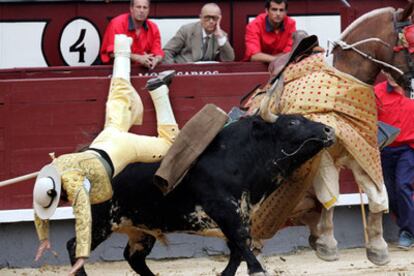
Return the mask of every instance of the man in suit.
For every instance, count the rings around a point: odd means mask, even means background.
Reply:
[[[167,64],[180,63],[187,63],[201,61],[213,61],[217,60],[224,61],[234,61],[234,51],[228,40],[227,35],[221,28],[220,24],[222,17],[220,7],[214,3],[208,3],[202,7],[200,15],[200,21],[188,24],[181,27],[173,38],[165,45],[164,50],[165,55],[163,62]]]

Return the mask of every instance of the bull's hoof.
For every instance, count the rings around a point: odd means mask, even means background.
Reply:
[[[310,246],[312,250],[316,251],[317,250],[317,246],[316,242],[318,238],[318,237],[313,235],[309,235],[308,240],[309,246]]]
[[[263,272],[258,272],[249,274],[249,276],[270,276],[270,274],[269,274],[265,271]]]
[[[316,247],[316,252],[315,252],[317,256],[318,257],[323,260],[326,261],[330,262],[335,261],[339,259],[339,256],[337,247],[329,248],[328,246],[315,243]]]
[[[382,250],[370,248],[367,248],[366,254],[367,252],[367,257],[370,261],[376,265],[380,266],[388,264],[390,261],[388,250],[388,248],[386,248]]]
[[[78,270],[75,274],[75,276],[87,276],[87,274],[84,269],[82,269]]]

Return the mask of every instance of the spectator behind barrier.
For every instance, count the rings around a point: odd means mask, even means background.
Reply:
[[[288,6],[287,0],[265,0],[265,13],[260,14],[251,22],[246,26],[245,41],[245,52],[244,61],[257,61],[269,63],[275,59],[280,54],[289,52],[292,50],[293,40],[293,34],[296,30],[296,24],[295,20],[286,15]]]
[[[152,21],[147,18],[150,10],[150,0],[130,0],[130,12],[119,15],[111,20],[105,32],[101,49],[101,59],[103,63],[109,63],[113,61],[114,41],[115,34],[124,34],[132,38],[133,42],[131,48],[131,61],[150,69],[155,68],[161,61],[164,55],[164,54],[161,48],[161,39],[158,26]]]
[[[179,63],[186,63],[202,61],[213,61],[217,60],[224,61],[234,61],[234,51],[228,40],[227,35],[221,28],[221,22],[222,16],[220,7],[214,3],[208,3],[203,6],[200,13],[200,21],[187,24],[181,27],[175,35],[164,47],[165,56],[163,62],[168,64]]]

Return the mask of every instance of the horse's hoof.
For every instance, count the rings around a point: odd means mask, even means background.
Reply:
[[[315,243],[316,247],[316,256],[325,261],[329,261],[329,262],[338,260],[339,258],[338,250],[337,247],[331,248],[330,248],[325,245],[323,245]]]
[[[367,248],[366,255],[367,253],[367,258],[373,263],[380,266],[388,264],[390,261],[388,250],[388,248],[381,250],[371,248]]]
[[[309,235],[308,240],[309,245],[311,249],[315,251],[317,250],[317,246],[316,242],[318,238],[319,237],[317,237],[313,235]]]

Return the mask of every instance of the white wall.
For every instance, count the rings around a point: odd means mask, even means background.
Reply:
[[[0,68],[27,67],[43,67],[47,65],[42,53],[41,44],[42,34],[46,25],[46,22],[5,22],[0,24]]]
[[[46,22],[0,22],[0,68],[27,67],[46,67],[47,63],[42,51],[42,39],[46,24]],[[99,38],[98,30],[92,24],[86,20],[75,18],[62,28],[60,41],[58,47],[61,54],[67,64],[74,66],[91,65],[99,53],[99,46],[101,42]],[[297,29],[302,29],[311,34],[317,35],[321,46],[326,47],[328,39],[333,40],[337,39],[340,34],[340,15],[332,15],[310,16],[306,15],[304,16],[292,16],[297,22]],[[183,24],[198,21],[197,17],[193,18],[173,18],[153,19],[158,25],[160,29],[161,35],[162,46],[164,46]],[[85,38],[82,42],[86,48],[84,62],[79,62],[79,53],[69,51],[70,46],[76,42],[79,37],[81,28],[87,30]]]

